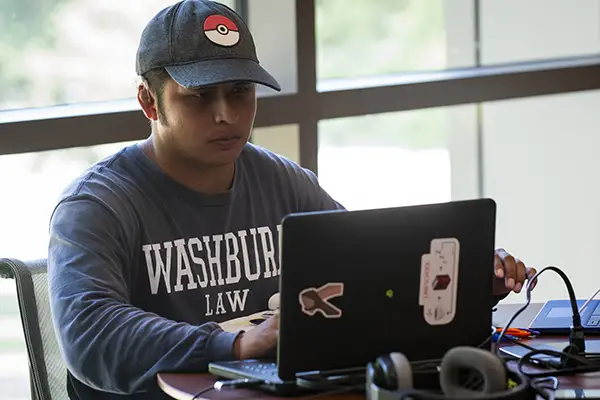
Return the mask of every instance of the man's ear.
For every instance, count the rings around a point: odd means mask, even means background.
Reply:
[[[158,114],[157,109],[156,98],[149,89],[146,84],[143,83],[138,86],[138,93],[137,98],[140,105],[144,113],[147,118],[154,121],[158,120]]]

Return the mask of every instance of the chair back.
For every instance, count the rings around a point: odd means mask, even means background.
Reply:
[[[66,383],[67,383],[67,369],[61,355],[52,321],[48,294],[47,263],[46,259],[25,262],[16,259],[0,258],[0,278],[11,278],[15,280],[17,297],[29,360],[32,386],[32,393],[37,400],[60,400],[68,398]]]

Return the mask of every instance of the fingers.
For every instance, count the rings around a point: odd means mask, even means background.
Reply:
[[[502,260],[496,252],[495,256],[494,269],[496,277],[500,279],[504,278],[504,266]]]
[[[262,357],[266,354],[270,354],[277,347],[279,328],[279,313],[277,312],[267,318],[261,323],[243,333],[239,337],[239,341],[234,342],[234,355],[240,359]]]
[[[268,323],[268,328],[267,326],[268,331],[268,335],[272,335],[276,338],[278,337],[279,329],[279,313],[275,313],[274,315],[268,318],[264,323]]]
[[[500,279],[504,278],[506,288],[515,292],[520,293],[525,285],[526,281],[530,280],[538,271],[534,268],[529,268],[520,260],[514,257],[505,250],[503,249],[497,249],[495,257],[495,264],[494,268],[496,277]],[[538,283],[533,281],[530,285],[532,291]]]
[[[537,274],[537,270],[535,268],[531,267],[530,268],[526,268],[526,276],[528,280],[530,280]],[[532,291],[536,286],[537,284],[537,278],[536,280],[531,282],[529,285]]]
[[[504,249],[500,249],[495,253],[500,259],[500,264],[502,265],[505,282],[506,287],[511,290],[514,290],[517,283],[517,270],[516,261],[514,257],[508,253]],[[498,267],[495,268],[498,269]]]
[[[277,331],[278,331],[279,327],[279,313],[277,313],[272,317],[273,319],[273,323]]]
[[[267,346],[273,348],[277,346],[278,339],[279,335],[279,313],[276,313],[274,316],[270,317],[270,328],[268,333],[269,339],[267,339],[269,344]]]
[[[518,259],[515,259],[515,278],[516,282],[514,290],[516,293],[520,293],[525,283],[526,275],[526,268],[523,262]]]

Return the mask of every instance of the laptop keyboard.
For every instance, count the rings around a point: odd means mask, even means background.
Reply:
[[[279,381],[277,366],[277,364],[273,362],[267,362],[258,361],[254,362],[241,362],[236,366],[247,374],[255,377],[259,379],[263,379],[267,381]]]

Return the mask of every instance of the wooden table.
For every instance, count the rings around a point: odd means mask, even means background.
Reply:
[[[193,395],[204,388],[212,386],[218,378],[207,373],[192,374],[170,373],[160,373],[157,377],[159,385],[163,391],[171,397],[178,400],[191,400]],[[225,400],[254,398],[274,400],[283,399],[257,390],[243,389],[226,391],[211,391],[202,395],[197,399],[221,399]],[[600,372],[569,377],[559,377],[560,388],[600,388]],[[493,317],[494,325],[503,326],[514,312],[522,305],[518,304],[508,304],[499,306]],[[514,322],[513,326],[528,326],[542,306],[541,304],[531,304]],[[352,400],[365,399],[364,395],[358,394],[322,396],[318,399],[343,400]],[[565,337],[535,339],[535,343],[554,342],[558,340],[565,340]],[[286,399],[301,399],[306,397],[289,397]]]
[[[203,389],[212,386],[217,379],[213,376],[209,374],[194,374],[160,373],[158,376],[158,383],[162,390],[171,397],[178,400],[192,400],[193,394]],[[212,399],[227,400],[255,399],[260,400],[278,400],[282,399],[295,400],[310,398],[310,395],[293,397],[278,397],[268,393],[257,390],[247,389],[237,389],[233,390],[211,391],[196,398],[204,400]],[[346,394],[319,396],[318,399],[329,400],[365,400],[364,395],[355,393],[353,394]]]

